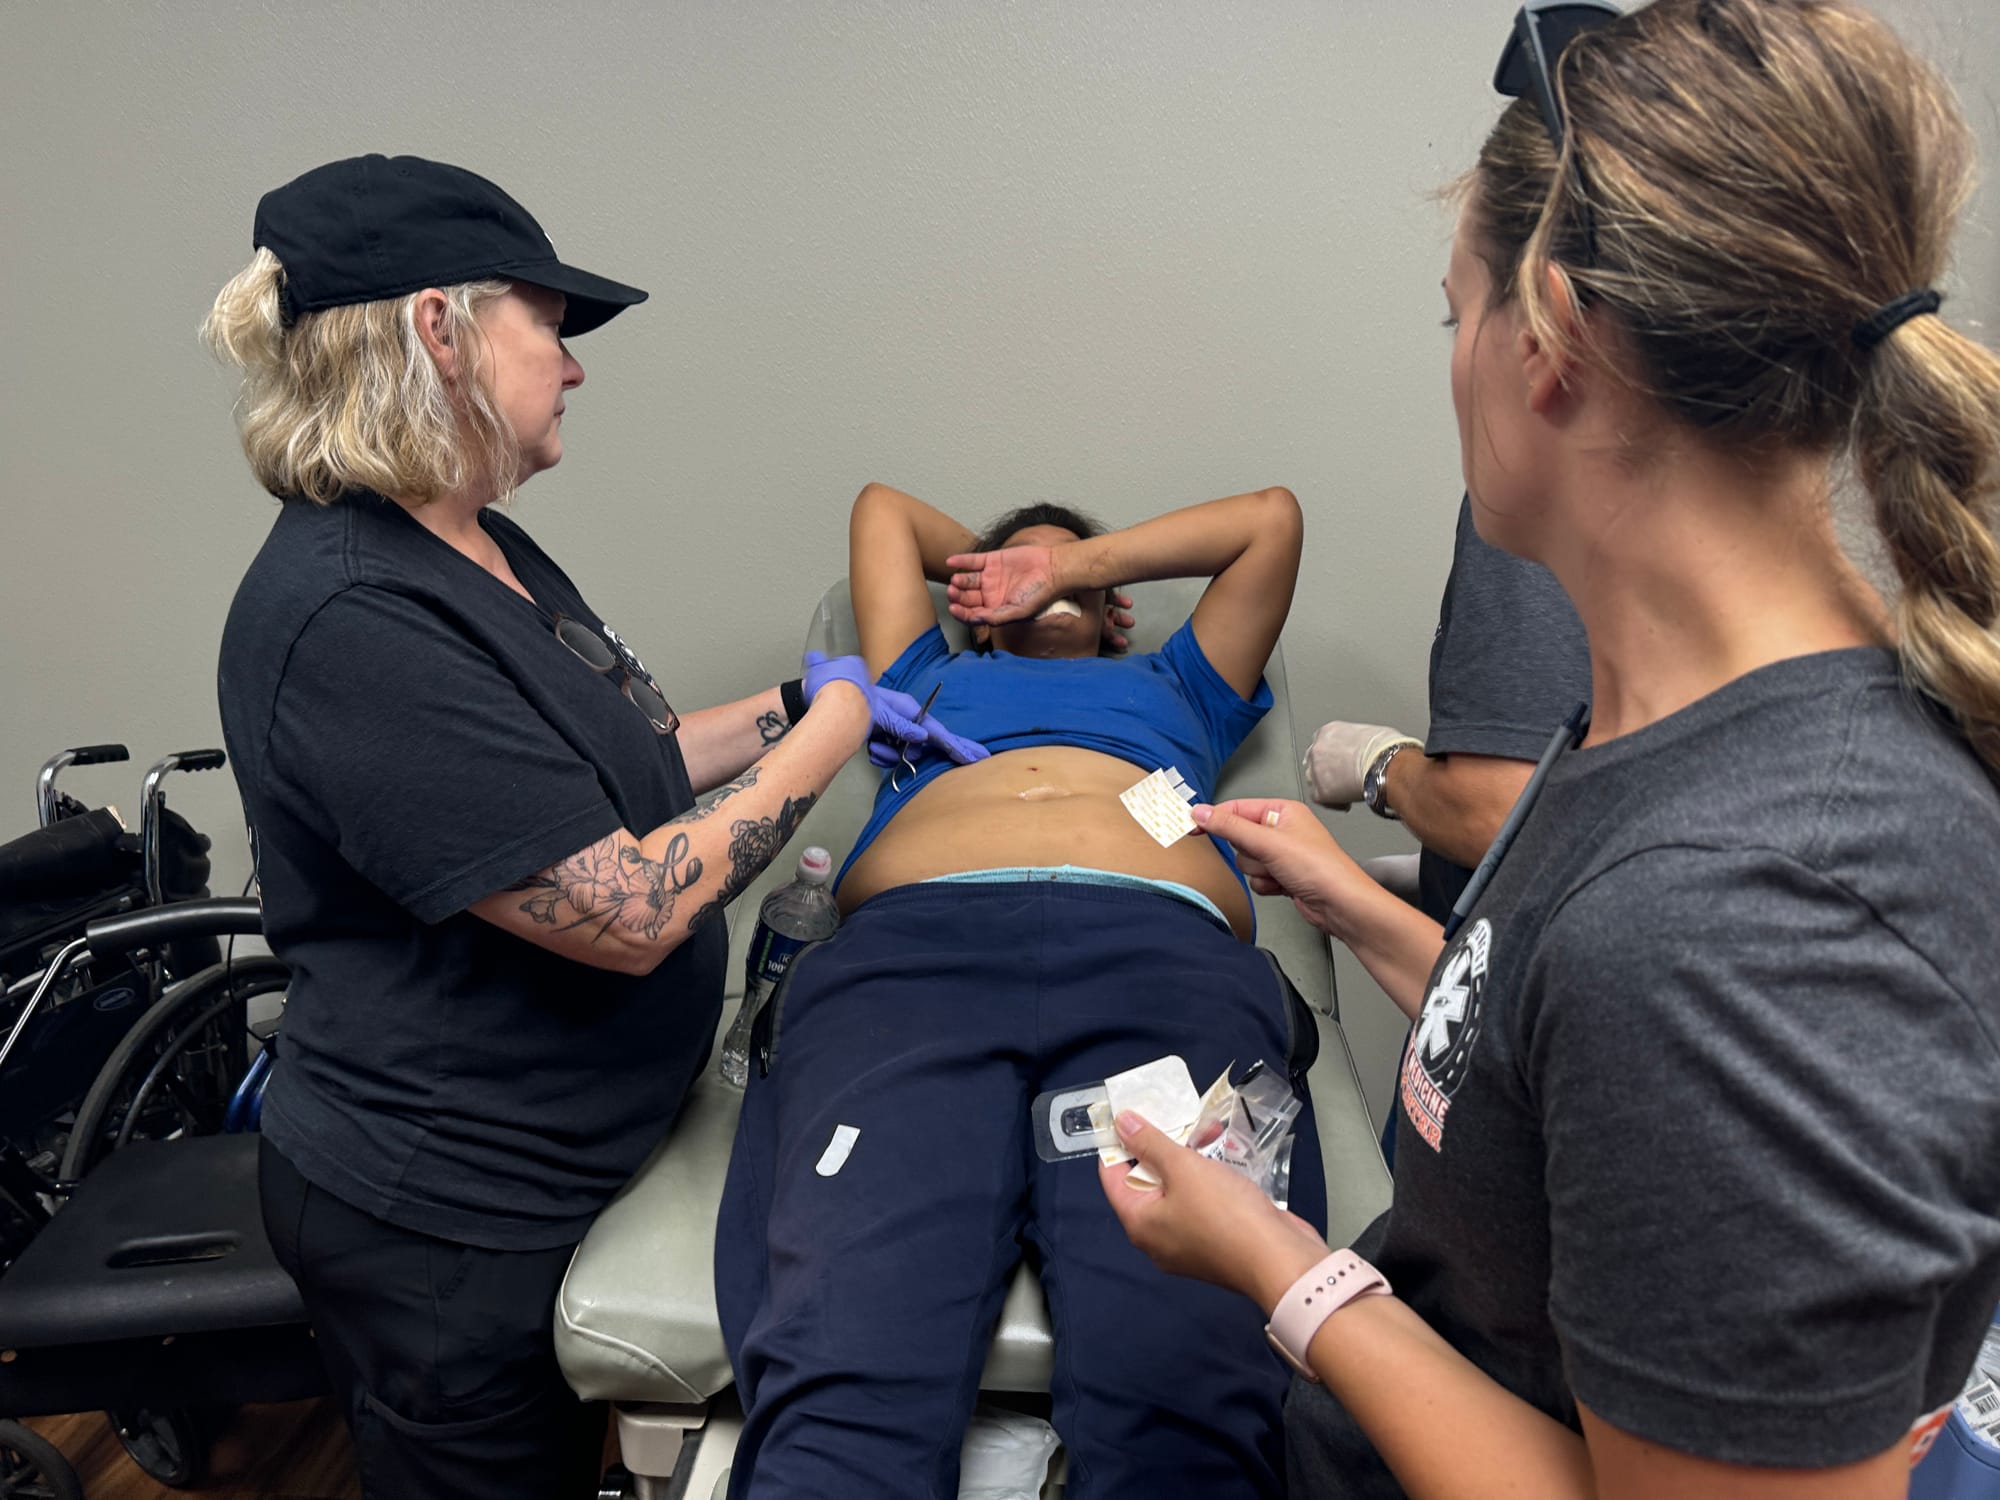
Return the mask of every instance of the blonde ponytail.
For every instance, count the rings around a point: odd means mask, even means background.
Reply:
[[[1949,709],[1973,749],[2000,775],[2000,469],[2000,358],[1931,315],[1906,322],[1867,356],[1868,368],[1852,434],[1856,469],[1873,499],[1875,517],[1902,586],[1898,609],[1898,644],[1906,668],[1918,685]]]

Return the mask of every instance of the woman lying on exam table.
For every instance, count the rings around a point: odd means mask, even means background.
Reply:
[[[1318,1035],[1274,966],[1252,944],[1248,893],[1221,846],[1191,836],[1163,848],[1118,795],[1155,770],[1174,767],[1202,797],[1272,702],[1261,676],[1289,609],[1304,531],[1297,501],[1281,488],[1219,499],[1102,536],[1074,513],[1038,506],[1003,519],[985,539],[911,495],[871,485],[855,501],[850,530],[850,587],[867,665],[993,752],[961,772],[934,755],[887,779],[838,892],[848,918],[834,939],[801,955],[761,1023],[762,1065],[752,1066],[718,1229],[717,1294],[746,1412],[733,1496],[918,1497],[955,1493],[960,1442],[1005,1290],[1024,1250],[1038,1265],[1054,1331],[1053,1420],[1069,1449],[1072,1494],[1274,1496],[1282,1493],[1279,1413],[1286,1375],[1268,1353],[1254,1309],[1227,1294],[1160,1274],[1127,1243],[1089,1171],[1037,1161],[1027,1111],[1036,1094],[1180,1053],[1198,1080],[1261,1057],[1302,1083]],[[1158,652],[1113,659],[1099,654],[1109,587],[1187,575],[1211,579],[1191,617]],[[1309,1115],[1298,1126],[1292,1202],[1309,1220],[1324,1220],[1317,1140]],[[938,625],[926,580],[949,581],[954,613],[974,626],[982,648],[953,654]],[[844,1165],[823,1155],[837,1125],[859,1131]]]
[[[1971,175],[1969,137],[1945,85],[1865,11],[1828,0],[1664,0],[1628,15],[1601,14],[1561,49],[1583,6],[1523,12],[1498,81],[1515,94],[1472,172],[1446,283],[1465,476],[1481,534],[1551,568],[1579,609],[1592,649],[1595,722],[1564,754],[1462,928],[1441,930],[1371,884],[1299,804],[1243,801],[1197,814],[1265,891],[1284,892],[1355,953],[1418,1022],[1403,1063],[1394,1205],[1352,1251],[1334,1254],[1240,1179],[1127,1119],[1128,1142],[1165,1187],[1141,1193],[1107,1168],[1104,1189],[1135,1240],[1162,1266],[1245,1292],[1306,1378],[1288,1405],[1295,1494],[1373,1496],[1898,1498],[1970,1366],[2000,1283],[2000,551],[1993,530],[2000,447],[2000,361],[1943,323],[1933,291]],[[1891,613],[1843,559],[1828,511],[1833,464],[1850,453],[1902,588]]]

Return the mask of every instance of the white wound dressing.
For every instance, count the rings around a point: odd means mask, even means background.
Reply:
[[[1163,847],[1169,847],[1197,829],[1187,808],[1196,800],[1196,794],[1174,766],[1154,772],[1120,794],[1120,801],[1153,839]]]
[[[1080,618],[1083,613],[1080,606],[1072,599],[1058,598],[1043,608],[1034,618],[1037,620],[1059,618]]]
[[[836,1127],[829,1143],[816,1165],[816,1173],[823,1177],[831,1177],[837,1174],[845,1164],[859,1135],[858,1128],[844,1123]]]
[[[1175,1141],[1183,1141],[1201,1112],[1202,1100],[1184,1060],[1179,1055],[1170,1055],[1106,1079],[1106,1112],[1112,1121],[1125,1111],[1135,1112]],[[1105,1147],[1100,1154],[1109,1165],[1132,1159],[1121,1147]]]

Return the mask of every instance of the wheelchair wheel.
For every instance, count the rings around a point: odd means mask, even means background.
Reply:
[[[83,1488],[74,1469],[54,1445],[15,1421],[0,1421],[0,1500],[83,1500]]]
[[[103,1155],[130,1140],[219,1133],[231,1094],[248,1067],[247,1001],[258,996],[282,991],[289,978],[285,964],[273,957],[251,957],[229,965],[215,965],[170,988],[131,1029],[109,1057],[79,1107],[58,1174],[64,1182],[78,1182]]]
[[[195,1413],[183,1408],[161,1409],[140,1407],[107,1411],[106,1416],[128,1457],[149,1476],[169,1489],[193,1487],[202,1477],[206,1464],[207,1436]]]

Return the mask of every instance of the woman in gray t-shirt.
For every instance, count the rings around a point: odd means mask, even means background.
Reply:
[[[1663,0],[1626,15],[1579,5],[1523,11],[1496,81],[1514,95],[1472,173],[1446,283],[1465,480],[1481,536],[1551,568],[1589,634],[1595,718],[1576,749],[1553,750],[1539,800],[1461,926],[1445,930],[1368,882],[1300,804],[1257,801],[1195,811],[1266,892],[1284,892],[1352,950],[1416,1024],[1402,1065],[1395,1203],[1351,1251],[1334,1255],[1237,1176],[1129,1120],[1128,1142],[1165,1188],[1141,1193],[1110,1168],[1105,1189],[1135,1240],[1166,1267],[1241,1289],[1271,1314],[1273,1340],[1309,1379],[1290,1403],[1295,1485],[1314,1495],[1900,1497],[1967,1372],[2000,1290],[2000,557],[1992,520],[2000,463],[2000,360],[1943,323],[1934,291],[1972,166],[1968,135],[1946,86],[1875,19],[1842,0]],[[1843,557],[1828,508],[1835,466],[1849,459],[1869,494],[1901,595],[1886,605]]]

